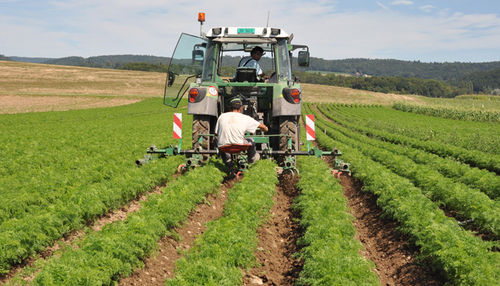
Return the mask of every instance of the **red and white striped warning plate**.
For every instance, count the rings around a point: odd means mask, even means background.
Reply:
[[[182,137],[182,113],[174,113],[173,128],[173,138],[176,139],[181,139]]]
[[[308,114],[310,115],[306,115],[306,136],[308,141],[315,140],[315,128],[314,115],[312,114]]]

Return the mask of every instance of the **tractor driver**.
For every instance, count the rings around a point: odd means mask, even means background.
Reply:
[[[243,138],[246,132],[254,133],[258,128],[266,132],[268,131],[268,127],[249,116],[242,113],[243,108],[241,99],[237,98],[231,100],[231,112],[227,112],[220,115],[216,124],[215,131],[218,137],[218,147],[230,144],[252,144],[248,151],[249,163],[253,163],[260,159],[260,155],[256,152],[255,143],[252,138]],[[221,152],[221,156],[224,163],[229,166],[231,163],[231,154],[227,153]]]
[[[260,66],[259,61],[264,54],[264,49],[258,46],[255,46],[251,51],[250,56],[244,57],[239,61],[238,67],[242,67],[255,68],[256,70],[256,75],[258,80],[267,78],[262,69]]]

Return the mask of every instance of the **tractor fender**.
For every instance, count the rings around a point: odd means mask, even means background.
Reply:
[[[205,96],[201,101],[192,103],[193,102],[188,102],[188,114],[205,115],[218,116],[217,112],[218,108],[217,96]]]
[[[294,116],[301,115],[301,103],[292,103],[288,102],[285,98],[281,97],[273,99],[272,110],[272,115],[273,117],[280,116]]]

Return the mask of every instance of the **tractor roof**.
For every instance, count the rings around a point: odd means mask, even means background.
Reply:
[[[232,39],[244,38],[247,39],[267,39],[290,38],[290,35],[283,30],[278,28],[264,27],[219,27],[210,29],[206,34],[206,38],[217,39],[221,41]]]

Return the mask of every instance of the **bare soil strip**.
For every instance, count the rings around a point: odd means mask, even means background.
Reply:
[[[194,245],[194,240],[206,230],[205,224],[222,216],[223,208],[227,198],[227,192],[235,184],[235,179],[223,182],[219,195],[213,194],[207,197],[208,203],[198,205],[196,209],[191,213],[186,221],[182,226],[175,229],[176,234],[179,235],[177,239],[171,236],[167,236],[161,239],[158,243],[158,251],[156,255],[148,258],[144,261],[145,267],[138,270],[133,274],[120,280],[119,285],[153,285],[164,286],[166,278],[172,278],[174,273],[175,263],[182,255]]]
[[[416,257],[418,254],[418,250],[408,242],[406,237],[402,236],[397,230],[398,224],[396,221],[383,217],[383,211],[376,205],[376,197],[375,195],[361,191],[361,184],[351,177],[343,175],[341,178],[341,184],[344,190],[344,194],[348,200],[348,204],[352,214],[355,218],[354,225],[357,231],[358,235],[357,239],[361,241],[365,249],[361,254],[375,263],[376,267],[375,271],[380,279],[381,285],[442,285],[445,283],[436,274],[417,262]]]
[[[0,284],[6,283],[18,274],[22,273],[23,269],[34,267],[35,263],[40,260],[48,260],[64,246],[69,246],[73,248],[77,247],[74,242],[81,240],[88,233],[84,230],[75,230],[62,238],[54,242],[53,245],[49,247],[40,253],[39,256],[30,257],[17,266],[12,267],[9,273],[4,276],[0,277]],[[106,214],[87,224],[87,227],[94,231],[98,231],[108,224],[126,219],[128,215],[141,209],[141,202],[145,201],[152,194],[157,194],[161,193],[161,189],[165,187],[168,183],[156,187],[149,191],[142,194],[119,209],[113,210],[109,210]],[[35,277],[37,272],[26,277],[22,277],[25,281],[31,281]],[[173,179],[177,178],[180,174],[174,174]]]
[[[299,214],[291,209],[294,199],[298,194],[298,190],[294,187],[299,177],[295,176],[283,175],[280,178],[280,184],[276,189],[276,194],[273,199],[275,203],[271,209],[272,214],[267,223],[258,229],[258,237],[259,241],[257,250],[255,254],[261,266],[250,270],[245,274],[243,285],[293,285],[298,277],[303,265],[302,261],[292,258],[294,254],[299,251],[296,242],[302,234],[298,220]]]

